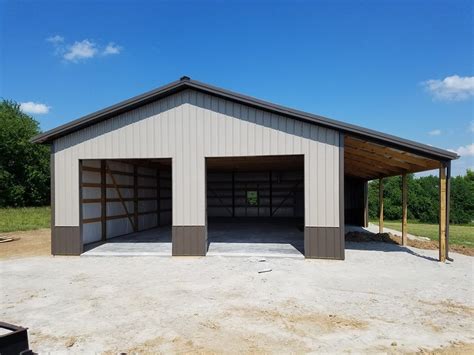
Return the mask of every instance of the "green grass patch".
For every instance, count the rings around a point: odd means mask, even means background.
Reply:
[[[0,208],[0,232],[5,232],[22,231],[46,228],[50,228],[50,222],[51,210],[49,206],[45,207],[36,207],[14,208]]]
[[[449,229],[449,240],[450,244],[470,247],[474,247],[474,224],[460,225],[456,225],[450,224]],[[421,223],[415,220],[408,220],[408,233],[415,235],[429,238],[434,241],[439,241],[439,228],[438,224],[433,224]],[[393,229],[401,232],[401,221],[384,221],[384,227]],[[370,221],[378,226],[378,220]]]

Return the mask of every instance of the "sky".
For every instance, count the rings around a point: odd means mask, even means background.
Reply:
[[[25,111],[38,120],[43,131],[168,83],[186,75],[197,80],[268,101],[362,126],[458,152],[462,157],[453,163],[453,175],[463,174],[467,168],[474,168],[474,92],[473,43],[474,13],[473,2],[460,0],[285,1],[41,1],[0,0],[0,97],[17,101]]]

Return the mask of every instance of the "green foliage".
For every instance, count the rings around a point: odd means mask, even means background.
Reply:
[[[427,223],[438,223],[439,215],[439,180],[437,176],[429,176],[416,178],[412,175],[408,175],[408,218],[417,220]],[[459,224],[466,224],[474,221],[474,171],[468,170],[466,175],[453,177],[451,180],[451,198],[450,223]],[[400,176],[384,178],[384,218],[388,220],[399,220],[402,216],[402,197],[401,192],[402,180]],[[374,219],[378,218],[379,200],[379,180],[374,180],[369,183],[369,218]]]
[[[18,231],[24,231],[50,227],[51,210],[50,207],[23,207],[19,208],[0,208],[0,233]]]
[[[31,138],[40,132],[38,122],[21,111],[19,105],[13,101],[1,100],[0,106],[0,206],[36,206],[49,204],[50,181],[49,158],[49,147],[37,145],[30,142]]]

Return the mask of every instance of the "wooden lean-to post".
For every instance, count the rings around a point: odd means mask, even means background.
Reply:
[[[407,245],[407,196],[408,198],[407,175],[403,173],[402,178],[402,245],[405,246]]]
[[[383,195],[383,180],[381,177],[379,180],[379,233],[383,233],[384,227],[384,220],[383,209],[384,209],[383,202],[384,204]]]
[[[439,170],[439,198],[440,204],[439,213],[439,261],[444,262],[446,259],[446,171],[443,165]]]

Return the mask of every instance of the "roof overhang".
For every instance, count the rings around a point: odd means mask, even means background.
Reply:
[[[184,77],[179,80],[156,89],[85,116],[33,137],[32,142],[37,143],[49,143],[59,138],[102,121],[186,89],[192,89],[221,98],[302,121],[337,130],[357,139],[414,154],[418,156],[438,161],[447,161],[459,158],[457,154],[452,152],[380,132],[317,115],[296,110],[264,101],[248,96],[236,93]]]

